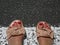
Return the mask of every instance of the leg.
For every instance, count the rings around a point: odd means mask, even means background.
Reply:
[[[37,39],[39,43],[39,45],[52,45],[53,40],[49,38],[40,37]]]
[[[8,41],[8,45],[22,45],[23,43],[24,35],[19,35],[21,36],[17,36],[11,37]]]

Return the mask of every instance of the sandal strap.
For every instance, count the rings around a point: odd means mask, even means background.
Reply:
[[[21,34],[25,35],[25,30],[23,29],[17,29],[19,30],[15,30],[17,31],[13,33],[13,31],[12,30],[8,30],[6,31],[7,35],[7,39],[9,39],[13,34],[13,36],[16,35],[14,36],[18,35],[22,35]],[[21,30],[22,30],[22,31],[21,32]],[[11,31],[11,32],[10,33],[10,31]]]
[[[37,38],[42,37],[49,38],[53,39],[54,37],[54,32],[52,31],[50,32],[46,31],[44,32],[43,33],[42,29],[40,33],[37,32]],[[45,35],[44,33],[46,32],[48,34]]]

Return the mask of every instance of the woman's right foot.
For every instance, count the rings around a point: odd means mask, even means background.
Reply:
[[[52,30],[51,29],[51,28],[47,22],[42,21],[38,23],[36,28],[37,38],[37,39],[39,43],[39,45],[52,45],[53,41],[53,36],[54,34]]]

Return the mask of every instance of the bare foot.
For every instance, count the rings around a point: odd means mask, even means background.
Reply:
[[[24,37],[25,31],[22,21],[18,20],[14,20],[9,26],[6,32],[7,34],[8,45],[22,45],[22,44]]]
[[[38,23],[36,28],[37,38],[37,39],[39,43],[39,45],[52,45],[53,41],[53,34],[54,34],[52,30],[51,29],[51,28],[47,22],[42,21]]]

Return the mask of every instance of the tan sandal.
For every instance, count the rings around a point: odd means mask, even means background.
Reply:
[[[39,45],[52,45],[54,36],[53,30],[52,32],[51,28],[47,22],[42,21],[38,23],[37,26],[36,31],[37,35],[37,39],[39,43]]]
[[[10,25],[7,30],[6,32],[7,34],[8,45],[22,45],[22,43],[24,36],[25,32],[22,21],[18,20],[14,20]]]

